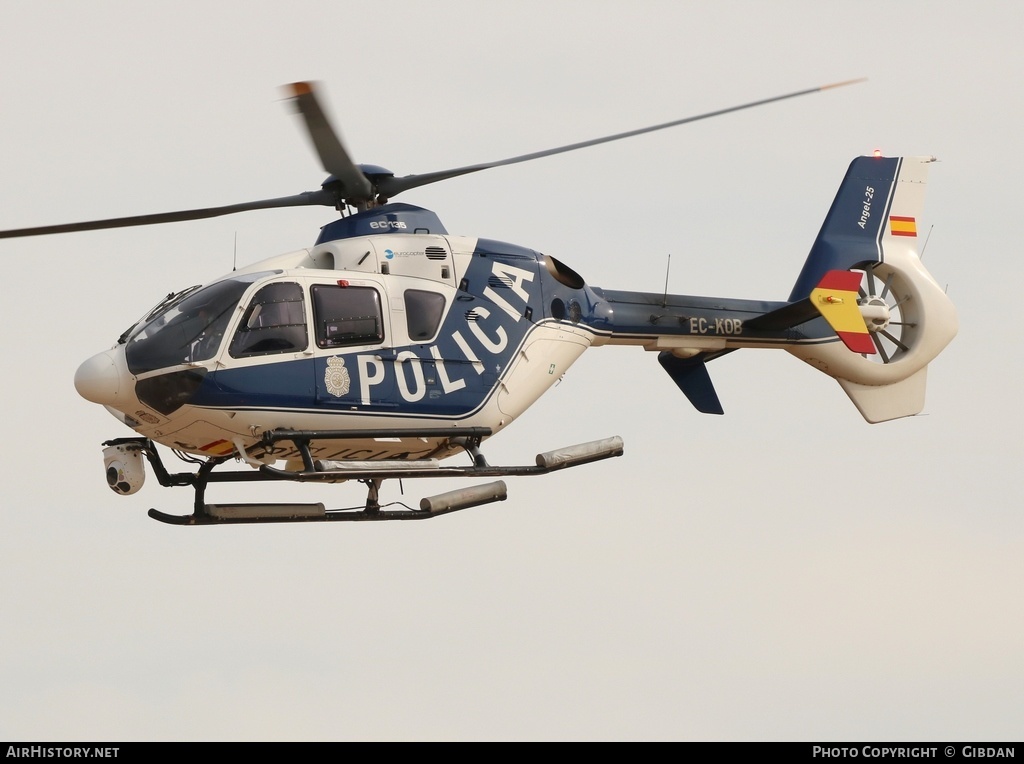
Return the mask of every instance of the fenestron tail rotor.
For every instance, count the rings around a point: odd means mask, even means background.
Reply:
[[[858,294],[858,305],[876,350],[876,355],[866,357],[879,363],[886,364],[897,362],[913,348],[916,338],[920,317],[918,307],[914,302],[912,292],[908,287],[905,278],[896,270],[882,262],[862,269],[863,275]]]
[[[308,82],[294,83],[288,87],[290,99],[301,116],[322,166],[330,175],[319,190],[281,197],[221,206],[0,231],[0,239],[147,225],[203,219],[254,210],[302,206],[328,206],[343,210],[346,205],[361,209],[385,202],[404,191],[479,171],[528,161],[640,135],[863,81],[857,79],[806,89],[659,124],[499,160],[432,172],[395,177],[390,171],[373,165],[355,164],[317,98],[314,85]]]

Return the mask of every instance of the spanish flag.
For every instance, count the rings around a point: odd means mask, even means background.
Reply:
[[[916,221],[915,217],[890,216],[889,220],[890,224],[890,233],[894,236],[903,236],[916,237],[917,234]]]

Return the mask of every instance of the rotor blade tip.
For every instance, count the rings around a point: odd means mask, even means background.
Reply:
[[[294,83],[288,86],[295,97],[311,94],[313,90],[311,83],[303,81]]]
[[[822,91],[859,83],[867,81],[866,77],[853,79],[824,85],[818,89]]]

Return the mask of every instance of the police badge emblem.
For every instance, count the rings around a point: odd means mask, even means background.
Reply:
[[[349,373],[345,366],[344,358],[340,357],[333,357],[328,359],[324,379],[326,388],[329,393],[336,397],[341,397],[349,392],[351,382]]]

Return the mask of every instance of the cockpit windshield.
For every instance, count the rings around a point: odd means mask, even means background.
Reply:
[[[234,310],[242,296],[252,283],[267,276],[271,272],[258,272],[222,280],[186,295],[183,299],[170,301],[164,306],[160,306],[135,328],[127,343],[126,358],[129,369],[134,375],[163,368],[208,360],[216,355]]]

